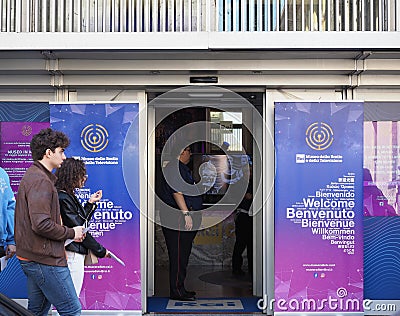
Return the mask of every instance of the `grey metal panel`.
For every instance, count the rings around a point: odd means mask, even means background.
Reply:
[[[274,298],[274,230],[274,195],[273,182],[275,171],[275,160],[273,139],[274,127],[274,98],[273,94],[267,90],[265,96],[263,108],[263,115],[265,123],[263,126],[263,168],[264,172],[263,183],[263,198],[264,202],[263,213],[263,253],[265,260],[263,267],[263,289],[262,298],[267,307],[268,314],[270,314],[272,311],[269,305],[270,300]]]
[[[11,100],[15,102],[34,102],[39,101],[41,102],[56,101],[56,93],[58,92],[53,89],[55,88],[44,88],[40,89],[36,88],[32,89],[22,89],[24,90],[18,89],[0,89],[0,101],[8,102]]]
[[[154,260],[154,241],[148,236],[154,236],[152,222],[148,220],[155,217],[149,217],[149,214],[155,209],[151,199],[149,199],[147,181],[149,180],[148,175],[152,175],[153,170],[152,161],[153,153],[150,149],[154,149],[151,142],[151,138],[149,138],[148,129],[149,124],[148,115],[147,94],[143,91],[138,91],[137,93],[139,105],[139,161],[140,169],[139,174],[141,186],[140,187],[140,237],[141,273],[144,276],[154,275],[154,264],[152,260]],[[147,301],[148,289],[152,289],[151,283],[149,287],[148,280],[145,276],[141,282],[142,298],[142,310],[147,312]],[[152,267],[147,264],[152,262]]]
[[[364,102],[364,121],[400,121],[400,93],[399,96],[399,102]]]
[[[347,50],[351,49],[359,51],[376,49],[381,50],[400,49],[400,32],[304,32],[249,32],[245,33],[221,32],[198,32],[195,37],[190,32],[124,33],[41,33],[1,33],[0,50],[83,50],[87,49],[96,50],[117,50],[166,49],[215,50],[227,49],[274,50],[318,50],[322,49],[339,50]]]
[[[372,49],[376,48],[383,49],[396,46],[400,47],[400,32],[305,32],[271,32],[261,33],[257,32],[244,34],[215,32],[209,34],[210,48],[219,49],[235,48],[238,49],[272,49],[277,46],[288,49],[316,49],[320,48],[329,49],[340,48],[342,49],[347,48]]]
[[[156,207],[155,198],[154,194],[150,194],[147,191],[147,218],[148,220],[147,225],[148,229],[147,238],[147,246],[148,250],[147,255],[147,264],[146,295],[153,296],[155,292],[155,225],[153,221],[148,219],[155,219],[155,213]],[[148,107],[147,110],[148,115],[147,120],[148,123],[147,128],[148,133],[147,138],[148,139],[147,146],[147,157],[154,157],[155,153],[155,135],[154,133],[156,121],[155,118],[155,110],[154,106],[152,107]],[[155,184],[155,163],[154,159],[147,159],[147,179],[149,186],[154,188]]]

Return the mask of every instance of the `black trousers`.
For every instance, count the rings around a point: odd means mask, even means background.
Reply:
[[[171,229],[166,227],[161,227],[165,238],[168,251],[169,261],[169,274],[170,292],[170,296],[181,296],[186,294],[184,283],[186,278],[187,271],[187,267],[192,248],[193,241],[196,235],[197,230],[187,231],[183,231]]]
[[[252,273],[253,261],[253,234],[252,236],[253,226],[252,217],[245,213],[240,212],[237,216],[235,220],[235,232],[236,238],[232,258],[232,271],[238,271],[242,269],[243,259],[242,254],[247,247],[247,253],[248,265],[249,273]]]

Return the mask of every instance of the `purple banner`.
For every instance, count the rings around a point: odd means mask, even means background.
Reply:
[[[364,137],[365,141],[364,150],[364,216],[398,216],[400,212],[399,208],[400,198],[400,193],[398,189],[400,182],[400,168],[399,164],[400,158],[398,154],[400,143],[400,124],[396,121],[368,121],[364,123]]]
[[[0,122],[1,132],[1,136],[0,153],[1,165],[9,175],[11,186],[15,195],[17,193],[19,184],[26,170],[29,168],[33,161],[31,156],[30,143],[33,135],[38,133],[42,129],[50,127],[50,123],[46,122]]]
[[[33,135],[37,133],[42,129],[50,126],[50,122],[0,122],[1,135],[0,148],[0,164],[9,175],[11,187],[14,193],[17,193],[19,184],[25,172],[33,162],[30,149],[30,142]],[[0,274],[0,292],[12,298],[16,298],[23,299],[27,298],[26,277],[22,270],[16,256],[8,261],[7,266]]]
[[[71,138],[71,144],[66,151],[67,156],[82,159],[86,164],[88,179],[78,195],[80,202],[87,201],[92,193],[102,188],[103,196],[90,222],[90,232],[103,246],[115,254],[121,261],[105,258],[99,260],[99,264],[85,267],[85,276],[80,298],[83,310],[106,310],[141,311],[140,229],[139,194],[139,161],[138,136],[139,132],[138,111],[138,104],[111,102],[112,103],[79,104],[50,104],[51,124],[54,129],[63,131]],[[128,168],[123,167],[123,160],[127,160]]]
[[[274,311],[286,314],[293,312],[349,312],[362,311],[363,285],[362,179],[363,135],[363,104],[355,102],[283,102],[275,104],[275,138],[276,160],[275,203],[275,300]]]

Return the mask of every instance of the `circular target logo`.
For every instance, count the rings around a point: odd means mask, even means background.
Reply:
[[[90,124],[83,128],[81,135],[81,144],[87,151],[92,152],[99,152],[103,150],[107,147],[109,141],[108,138],[109,137],[108,132],[105,127],[99,124]]]
[[[306,141],[309,147],[315,150],[324,150],[330,147],[333,142],[333,131],[331,127],[327,124],[323,122],[315,122],[308,127],[306,131]]]

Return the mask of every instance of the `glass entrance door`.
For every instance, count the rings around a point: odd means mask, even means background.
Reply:
[[[148,157],[154,157],[150,165],[154,164],[154,173],[149,175],[149,185],[154,188],[153,193],[149,198],[154,200],[155,211],[149,219],[149,224],[153,226],[148,237],[149,252],[148,281],[149,297],[169,297],[168,252],[162,230],[160,214],[164,209],[160,191],[163,180],[163,167],[173,159],[169,154],[168,150],[178,138],[185,138],[184,145],[191,147],[191,160],[188,165],[193,171],[193,178],[199,186],[204,206],[202,224],[196,236],[189,261],[185,286],[195,291],[198,302],[205,298],[252,297],[256,308],[255,298],[261,297],[262,285],[262,250],[261,243],[262,233],[255,231],[263,226],[256,224],[255,216],[262,216],[262,211],[249,209],[251,226],[247,233],[253,242],[250,249],[244,249],[240,254],[242,260],[239,274],[232,274],[232,257],[236,239],[235,220],[241,211],[237,210],[247,192],[249,183],[255,191],[260,189],[262,171],[260,149],[262,145],[262,131],[255,132],[255,116],[261,117],[263,102],[263,93],[243,93],[242,96],[227,90],[215,88],[203,91],[190,89],[169,92],[149,102],[149,126],[151,147],[154,151]],[[250,169],[257,170],[257,175],[250,178]],[[232,189],[237,185],[241,185],[243,191]],[[242,196],[234,194],[241,191]],[[246,187],[242,184],[247,180]]]

